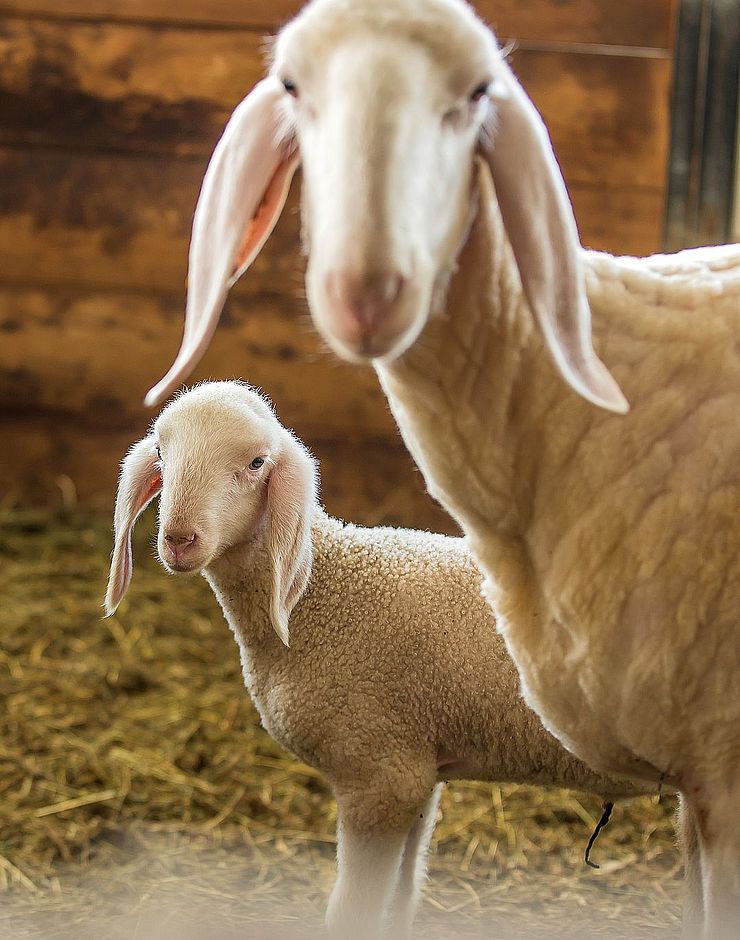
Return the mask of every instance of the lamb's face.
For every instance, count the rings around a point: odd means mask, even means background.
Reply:
[[[385,4],[318,0],[280,34],[273,69],[287,87],[286,116],[295,133],[302,159],[304,187],[304,233],[309,253],[307,284],[309,305],[318,330],[339,355],[349,359],[395,357],[409,347],[421,332],[432,306],[435,288],[454,265],[470,216],[472,179],[476,145],[488,104],[487,93],[499,55],[492,36],[460,0],[394,0]]]
[[[275,450],[281,429],[266,403],[245,387],[235,399],[233,383],[215,383],[189,393],[167,407],[155,424],[153,434],[159,457],[162,482],[159,513],[158,552],[161,561],[171,572],[194,573],[201,570],[233,546],[250,539],[264,522],[267,502],[266,485],[271,469],[271,455]]]

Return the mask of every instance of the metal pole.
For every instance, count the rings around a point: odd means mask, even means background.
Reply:
[[[738,80],[740,65],[740,0],[680,0],[679,5],[671,110],[672,114],[671,147],[664,238],[667,251],[696,245],[720,243],[731,240],[734,206],[738,124]]]

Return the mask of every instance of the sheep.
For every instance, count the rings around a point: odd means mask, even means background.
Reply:
[[[134,522],[151,500],[160,495],[158,551],[161,562],[171,573],[203,573],[220,604],[240,649],[244,680],[270,736],[327,777],[338,802],[338,876],[328,908],[327,924],[336,938],[379,936],[386,914],[394,937],[407,937],[426,868],[426,858],[443,780],[472,778],[584,789],[612,799],[650,790],[595,773],[564,749],[544,728],[519,696],[517,672],[492,624],[492,614],[481,594],[481,576],[461,538],[390,528],[363,528],[330,518],[318,504],[316,464],[301,443],[281,425],[266,400],[248,386],[230,381],[202,384],[172,401],[123,462],[115,514],[115,542],[105,608],[112,615],[124,595],[132,575],[130,538]]]

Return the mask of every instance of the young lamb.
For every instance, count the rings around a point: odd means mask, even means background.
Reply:
[[[279,422],[264,399],[245,385],[228,382],[203,384],[168,404],[145,439],[136,444],[124,460],[116,505],[115,544],[105,610],[111,615],[124,595],[132,574],[130,538],[135,519],[155,496],[160,494],[159,557],[170,572],[204,573],[239,644],[245,681],[266,729],[274,739],[327,776],[338,801],[338,877],[326,915],[333,937],[377,937],[388,912],[394,936],[407,936],[424,874],[442,780],[474,778],[587,789],[609,798],[640,792],[628,783],[598,775],[566,751],[543,727],[519,696],[517,674],[480,592],[481,576],[460,538],[386,528],[362,528],[328,517],[317,502],[317,470],[307,451]]]
[[[701,249],[645,259],[617,258],[581,249],[570,205],[543,123],[509,69],[493,36],[462,0],[314,0],[278,37],[272,71],[236,110],[208,168],[194,223],[185,337],[174,368],[148,398],[154,402],[186,374],[208,343],[229,285],[248,266],[275,224],[290,175],[300,158],[303,168],[308,300],[316,327],[341,356],[373,360],[399,427],[433,494],[460,523],[486,576],[486,590],[521,677],[525,698],[554,733],[582,759],[601,770],[672,782],[681,792],[688,844],[699,846],[706,939],[736,938],[740,919],[740,827],[735,822],[740,804],[740,429],[740,246]],[[631,414],[619,387],[592,349],[592,338],[632,405]]]

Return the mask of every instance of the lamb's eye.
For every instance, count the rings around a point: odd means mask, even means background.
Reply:
[[[249,465],[249,469],[255,471],[259,470],[263,466],[265,462],[265,457],[258,456],[251,461]]]
[[[485,81],[474,88],[470,95],[470,102],[476,103],[482,99],[488,92],[490,85],[490,81]]]
[[[283,85],[287,93],[294,97],[298,98],[298,92],[296,84],[292,80],[288,79],[282,79]]]
[[[156,449],[156,454],[158,459],[161,461],[161,451],[159,446],[156,446],[155,451]]]

